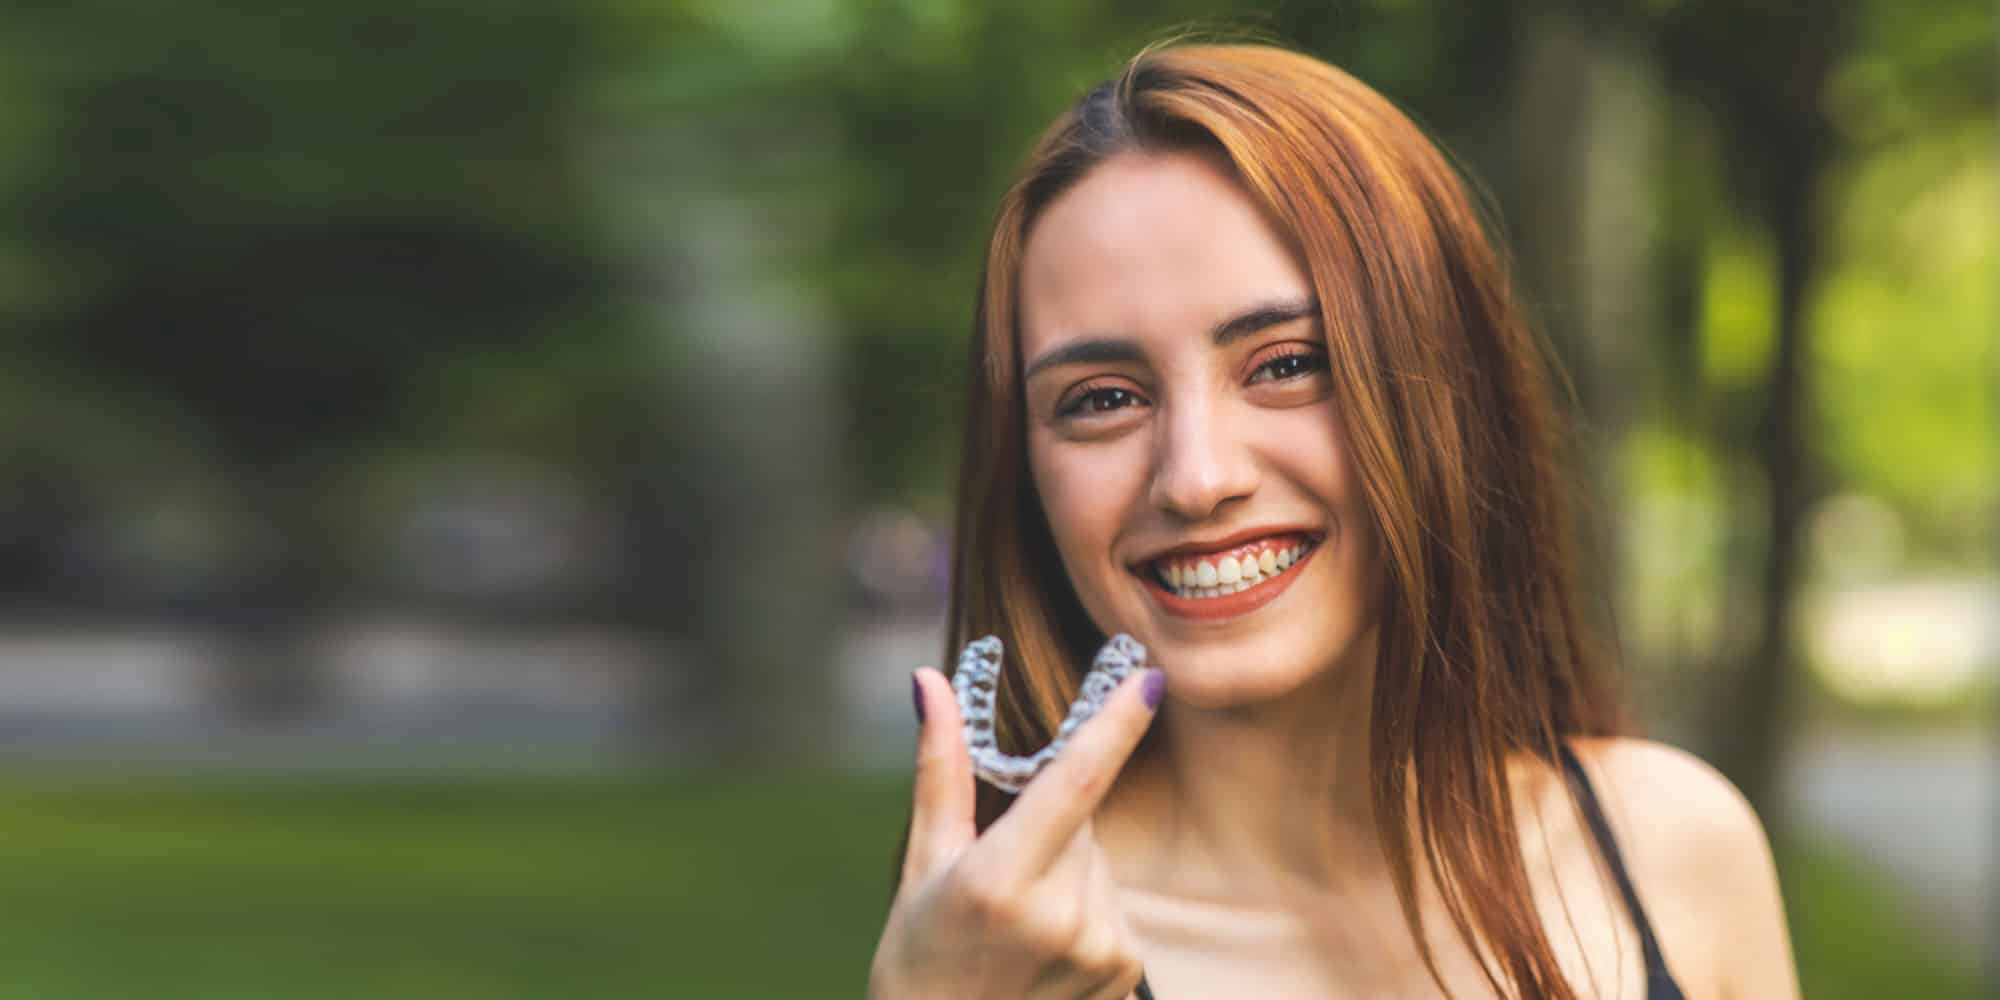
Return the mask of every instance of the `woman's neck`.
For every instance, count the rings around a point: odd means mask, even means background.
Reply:
[[[1305,686],[1269,703],[1210,709],[1174,702],[1171,691],[1146,743],[1127,765],[1094,824],[1120,882],[1176,895],[1246,899],[1304,889],[1329,890],[1353,879],[1378,877],[1384,865],[1370,791],[1369,725],[1375,645],[1373,632],[1345,658]]]

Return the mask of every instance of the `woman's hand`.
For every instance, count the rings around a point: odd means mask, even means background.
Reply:
[[[1144,670],[1125,680],[1097,716],[1074,732],[1066,749],[982,836],[975,830],[975,781],[952,689],[942,674],[928,668],[916,671],[916,697],[924,719],[919,735],[912,824],[901,882],[871,967],[870,1000],[1124,999],[1143,975],[1130,930],[1118,908],[1108,865],[1092,834],[1091,817],[1149,724],[1165,687],[1163,673]]]

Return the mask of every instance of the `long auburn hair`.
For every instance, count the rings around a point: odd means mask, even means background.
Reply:
[[[1320,304],[1337,404],[1388,574],[1374,683],[1370,727],[1371,796],[1405,920],[1433,979],[1445,987],[1416,906],[1417,858],[1432,872],[1450,920],[1498,995],[1573,998],[1536,912],[1520,848],[1506,758],[1520,751],[1554,763],[1559,739],[1620,733],[1626,727],[1576,595],[1577,567],[1562,423],[1552,398],[1550,359],[1512,295],[1506,266],[1456,171],[1424,133],[1387,100],[1342,71],[1304,55],[1265,45],[1177,45],[1146,50],[1057,119],[1041,138],[999,207],[980,288],[958,497],[947,656],[978,635],[1001,635],[1009,651],[997,708],[1001,743],[1017,754],[1043,745],[1058,726],[1102,635],[1071,589],[1028,470],[1015,292],[1027,234],[1041,210],[1098,164],[1123,153],[1215,149],[1304,258]],[[984,830],[1012,798],[981,784],[977,824]]]

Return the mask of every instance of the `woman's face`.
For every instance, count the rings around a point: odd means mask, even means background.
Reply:
[[[1379,577],[1377,549],[1336,415],[1319,312],[1305,267],[1217,156],[1177,153],[1120,155],[1100,165],[1048,206],[1029,232],[1020,285],[1020,334],[1027,409],[1027,443],[1034,482],[1070,580],[1093,621],[1106,632],[1128,631],[1148,646],[1177,700],[1206,708],[1246,704],[1282,696],[1340,663],[1372,624],[1370,601]]]

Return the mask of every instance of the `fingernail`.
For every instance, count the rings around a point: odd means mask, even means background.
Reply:
[[[913,673],[912,680],[912,692],[913,704],[916,718],[920,725],[925,721],[925,710],[922,686],[917,677]]]
[[[1142,697],[1148,708],[1157,708],[1164,696],[1166,688],[1166,677],[1163,671],[1156,669],[1148,669],[1142,683]]]

